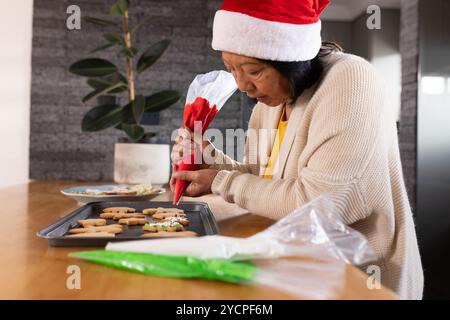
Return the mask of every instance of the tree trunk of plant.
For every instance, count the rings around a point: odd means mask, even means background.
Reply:
[[[129,57],[127,57],[127,72],[128,90],[128,94],[129,100],[130,102],[134,100],[135,98],[135,86],[134,82],[133,65],[133,59]],[[129,28],[129,17],[128,10],[124,12],[123,19],[123,27],[124,39],[126,48],[131,49],[131,34]]]

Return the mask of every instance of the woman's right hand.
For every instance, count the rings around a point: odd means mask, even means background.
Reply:
[[[204,162],[203,156],[203,152],[205,149],[213,147],[212,143],[207,139],[205,139],[201,136],[196,136],[187,128],[182,127],[178,129],[178,134],[175,140],[175,143],[172,149],[171,155],[172,165],[172,173],[176,171],[175,164],[177,164],[186,157],[193,153],[197,153],[196,159],[202,159],[202,164],[200,165],[200,169],[208,169],[210,166]],[[173,192],[174,188],[175,179],[171,177],[170,182],[170,187]]]

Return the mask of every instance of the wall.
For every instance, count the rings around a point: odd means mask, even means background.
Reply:
[[[332,21],[322,21],[322,38],[327,41],[335,42],[341,45],[346,52],[352,52],[352,22]]]
[[[0,103],[0,117],[1,121],[0,128],[0,187],[27,182],[28,180],[29,119],[30,97],[31,53],[31,45],[33,4],[33,0],[22,0],[8,3],[7,10],[0,10],[0,37],[2,41],[2,49],[0,53],[0,95],[2,99]]]
[[[419,0],[403,0],[401,10],[400,50],[402,59],[402,82],[401,105],[401,116],[399,126],[399,142],[402,161],[403,171],[405,182],[413,212],[415,212],[416,200],[417,135],[417,101],[418,79],[419,39],[419,29],[418,12]]]
[[[97,27],[84,23],[81,30],[70,31],[65,28],[66,9],[69,4],[77,4],[81,9],[82,14],[106,18],[113,0],[88,0],[70,1],[36,0],[34,8],[33,61],[31,119],[30,174],[33,179],[63,179],[105,181],[112,180],[114,143],[124,134],[116,130],[112,129],[97,133],[82,133],[80,126],[82,117],[95,103],[83,106],[80,99],[90,91],[82,78],[69,74],[67,70],[69,65],[76,60],[89,56],[89,51],[102,43],[102,32]],[[211,31],[214,14],[222,1],[186,0],[135,0],[130,12],[132,24],[147,15],[150,19],[136,34],[135,39],[140,46],[145,47],[163,38],[172,38],[172,44],[160,60],[138,79],[138,90],[148,95],[160,89],[178,89],[185,95],[188,86],[196,74],[223,68],[219,53],[215,52],[211,49]],[[171,132],[182,124],[183,99],[178,104],[161,113],[160,124],[148,128],[160,132],[158,142],[169,143]],[[237,93],[210,126],[222,129],[241,127],[241,108],[240,97]],[[119,58],[112,48],[97,56],[113,60],[119,65],[124,65],[123,59]]]
[[[401,99],[401,55],[399,46],[400,44],[400,11],[395,9],[382,9],[381,14],[382,30],[373,30],[372,35],[373,36],[371,50],[371,61],[375,68],[383,75],[386,85],[386,89],[390,99],[392,108],[394,108],[397,121],[400,121]]]
[[[375,31],[368,29],[366,25],[367,15],[363,14],[356,19],[352,22],[351,32],[352,36],[352,53],[362,57],[368,60],[371,60],[372,56],[371,52],[373,35]]]

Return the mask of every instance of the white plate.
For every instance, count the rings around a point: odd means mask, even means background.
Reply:
[[[61,190],[61,193],[80,202],[85,203],[111,201],[144,201],[149,200],[165,192],[165,188],[159,187],[154,187],[157,189],[154,193],[143,195],[93,195],[79,194],[75,192],[82,192],[88,189],[105,190],[110,190],[114,187],[130,187],[126,185],[102,185],[100,186],[79,186]]]

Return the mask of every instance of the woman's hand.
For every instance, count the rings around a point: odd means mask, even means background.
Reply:
[[[185,196],[196,197],[211,193],[211,186],[219,170],[211,169],[203,169],[196,171],[177,171],[172,173],[172,179],[180,179],[186,181],[191,182],[185,192]],[[171,188],[173,192],[172,185],[172,180],[171,181]]]
[[[193,153],[196,153],[196,159],[202,159],[201,169],[206,169],[210,166],[204,162],[203,151],[213,148],[212,144],[209,140],[205,139],[200,135],[195,135],[188,129],[183,127],[178,129],[178,134],[175,140],[175,143],[172,149],[171,156],[172,162],[177,165],[180,161],[189,156]]]
[[[178,129],[178,135],[175,140],[175,143],[172,149],[171,155],[172,165],[172,175],[169,183],[172,193],[175,189],[175,182],[176,178],[174,178],[173,173],[176,171],[175,164],[177,164],[186,157],[195,152],[197,153],[195,159],[202,159],[202,164],[200,164],[200,169],[209,169],[210,167],[208,164],[204,163],[203,152],[206,150],[214,152],[214,147],[212,143],[208,140],[198,135],[194,136],[194,134],[187,128],[182,127]]]

